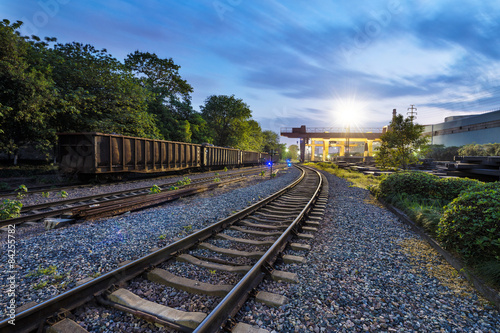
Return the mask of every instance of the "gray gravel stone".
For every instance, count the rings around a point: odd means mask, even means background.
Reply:
[[[16,303],[17,308],[32,301],[39,303],[75,286],[76,281],[89,276],[97,276],[116,268],[120,262],[136,259],[148,253],[152,248],[166,245],[197,229],[202,228],[266,197],[295,180],[299,174],[298,170],[292,168],[287,171],[280,172],[277,177],[271,180],[257,176],[247,182],[231,185],[193,197],[186,198],[158,207],[116,217],[77,224],[65,228],[26,234],[21,237],[20,233],[16,234],[16,265],[15,274],[17,278]],[[1,319],[5,316],[4,309],[10,298],[3,292],[0,296]],[[0,271],[8,271],[8,257],[4,254],[0,259]],[[0,286],[3,290],[7,288],[7,275],[1,275]],[[7,253],[5,242],[2,246],[2,253]]]
[[[311,252],[302,254],[307,256],[307,264],[303,265],[278,263],[277,269],[295,272],[299,275],[300,284],[286,284],[267,280],[258,288],[289,297],[290,303],[277,309],[252,301],[246,303],[236,319],[271,331],[282,332],[484,332],[500,332],[500,317],[498,311],[488,304],[458,276],[443,277],[435,272],[449,266],[444,260],[425,247],[423,241],[403,224],[389,211],[370,202],[370,193],[363,189],[352,187],[343,179],[328,174],[330,189],[326,214],[313,242]],[[287,249],[286,254],[299,254]],[[419,257],[423,251],[428,257]]]

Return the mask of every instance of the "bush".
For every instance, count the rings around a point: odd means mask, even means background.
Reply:
[[[381,181],[377,192],[379,196],[386,197],[390,197],[397,194],[405,193],[411,195],[415,195],[419,197],[426,197],[431,196],[435,197],[439,190],[438,183],[440,179],[436,176],[423,172],[399,172],[391,174]]]
[[[477,180],[466,178],[444,178],[438,180],[438,187],[439,191],[436,194],[438,197],[446,200],[450,202],[459,196],[461,192],[468,190],[471,187],[475,187],[484,184]]]
[[[4,220],[12,218],[18,217],[23,206],[21,202],[16,200],[4,199],[0,204],[0,220]]]
[[[432,199],[438,199],[450,202],[470,187],[481,186],[482,183],[476,180],[465,178],[442,178],[423,172],[402,172],[392,174],[382,180],[379,187],[375,192],[379,196],[389,198],[395,195],[405,193],[411,195]]]
[[[500,260],[500,227],[499,223],[500,219],[500,191],[492,189],[487,189],[480,192],[464,192],[445,207],[445,211],[439,222],[437,234],[439,239],[445,247],[463,255],[464,259],[469,259],[473,258],[482,260],[493,259]]]

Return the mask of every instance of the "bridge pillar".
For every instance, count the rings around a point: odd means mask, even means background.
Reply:
[[[322,160],[325,162],[327,160],[327,156],[329,153],[329,143],[330,141],[325,139],[323,142],[323,156]]]
[[[340,149],[339,156],[340,156],[344,157],[345,155],[345,147],[344,145],[340,145]]]
[[[367,148],[368,152],[367,156],[373,156],[373,144],[374,140],[367,140]]]
[[[301,162],[305,162],[305,156],[306,144],[308,140],[307,138],[300,138],[300,160]]]

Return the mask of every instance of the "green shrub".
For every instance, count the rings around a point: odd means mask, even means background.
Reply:
[[[493,259],[500,260],[500,191],[489,189],[479,192],[464,192],[445,207],[445,210],[439,222],[437,234],[439,239],[445,247],[463,255],[465,259],[469,259],[473,258],[482,260]]]
[[[179,180],[174,184],[178,186],[182,186],[189,185],[191,183],[191,179],[190,178],[185,176],[182,180]]]
[[[451,201],[459,196],[461,192],[469,190],[468,188],[482,184],[480,181],[472,179],[466,178],[444,178],[438,180],[438,193],[435,195],[447,201]]]
[[[379,187],[374,191],[377,195],[388,198],[398,194],[405,193],[411,195],[433,199],[442,199],[447,203],[459,196],[462,192],[467,191],[471,187],[481,186],[481,182],[476,180],[465,178],[442,178],[423,172],[402,172],[389,175],[381,181]]]
[[[439,179],[438,177],[424,172],[400,172],[391,174],[381,181],[378,190],[378,194],[383,197],[388,197],[402,193],[424,197],[435,196],[439,191],[438,183]]]
[[[149,194],[156,194],[161,193],[161,189],[158,185],[154,184],[149,190]]]
[[[3,220],[18,217],[23,206],[21,202],[16,200],[4,199],[0,204],[0,220]]]

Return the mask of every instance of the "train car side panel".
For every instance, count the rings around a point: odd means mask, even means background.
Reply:
[[[201,145],[196,144],[175,142],[131,137],[119,135],[98,133],[59,133],[59,158],[61,169],[66,172],[89,174],[133,172],[154,172],[180,170],[187,168],[198,167],[202,165]]]

